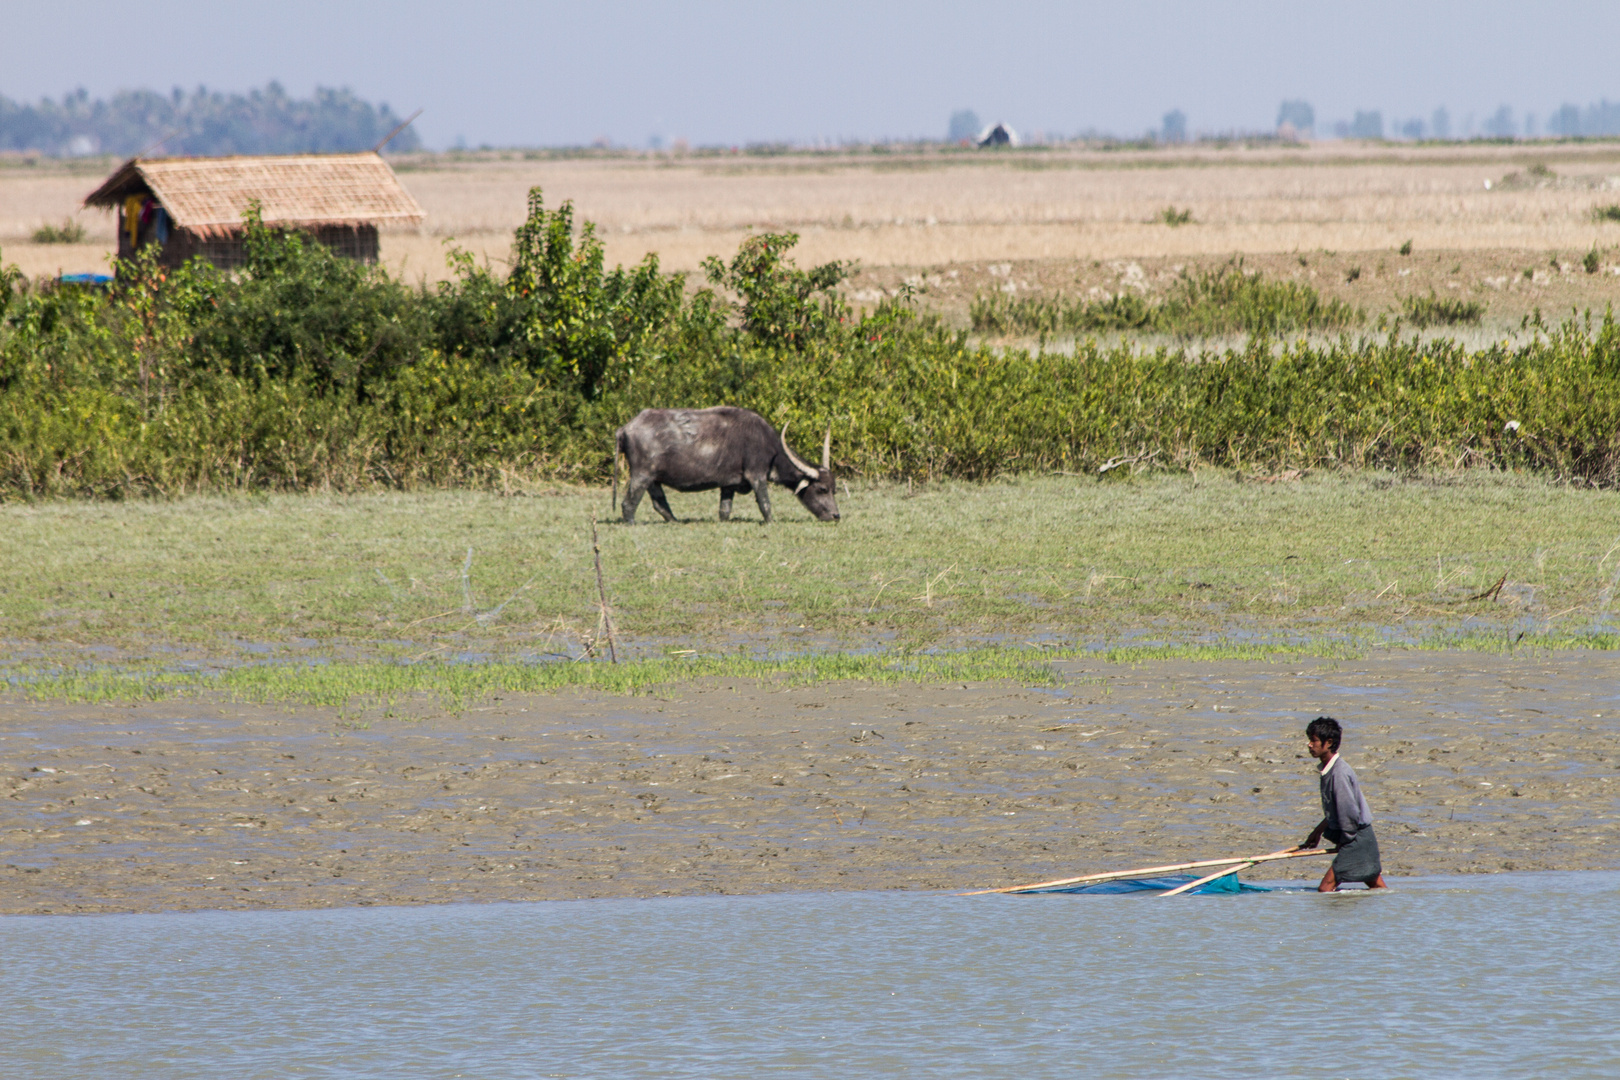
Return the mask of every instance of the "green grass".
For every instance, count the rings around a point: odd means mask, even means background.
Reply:
[[[1620,204],[1610,204],[1605,206],[1593,207],[1592,214],[1594,220],[1600,222],[1620,222]]]
[[[1235,660],[1265,662],[1311,659],[1352,660],[1381,649],[1406,648],[1517,654],[1577,649],[1620,650],[1620,633],[1508,632],[1441,634],[1394,644],[1369,638],[1316,640],[1300,643],[1207,642],[1117,646],[1091,650],[1074,644],[980,648],[948,653],[824,654],[766,660],[734,655],[716,655],[609,663],[497,661],[473,664],[433,661],[411,664],[342,660],[314,663],[245,665],[204,671],[172,669],[152,664],[70,668],[14,665],[7,676],[12,688],[30,700],[100,704],[202,698],[246,703],[394,709],[427,696],[452,709],[510,694],[531,694],[573,689],[629,695],[699,680],[748,680],[785,688],[852,679],[880,685],[1012,681],[1028,686],[1059,686],[1063,681],[1053,662],[1081,657],[1125,666],[1173,659],[1207,663]]]
[[[1613,630],[1611,602],[1620,578],[1620,525],[1613,494],[1503,475],[1398,479],[1387,474],[1324,472],[1297,482],[1240,482],[1218,471],[1130,476],[1124,467],[1107,475],[917,486],[857,483],[841,497],[842,524],[814,523],[784,490],[777,493],[778,522],[714,521],[717,495],[670,496],[682,524],[611,522],[603,489],[541,489],[524,498],[465,491],[0,505],[0,609],[10,663],[46,672],[89,662],[158,666],[142,678],[170,681],[175,661],[327,660],[427,670],[480,670],[457,659],[509,662],[548,656],[579,657],[596,638],[598,614],[587,517],[597,517],[621,659],[679,661],[685,655],[761,658],[877,653],[951,652],[1034,641],[1062,649],[1227,643],[1230,647],[1363,647],[1376,640],[1428,640],[1475,632],[1582,635]],[[227,680],[290,678],[297,665],[234,668]],[[1505,576],[1500,594],[1469,600]],[[549,673],[533,678],[607,678]]]
[[[707,678],[767,680],[787,687],[834,680],[856,680],[879,683],[1015,680],[1031,685],[1057,685],[1058,678],[1043,656],[1032,650],[981,649],[942,655],[831,654],[774,660],[732,656],[694,656],[689,658],[631,661],[616,665],[603,662],[545,663],[502,661],[474,664],[433,661],[411,664],[353,661],[306,664],[262,664],[207,671],[176,671],[151,665],[70,670],[58,668],[17,668],[11,682],[30,699],[91,702],[153,701],[205,695],[252,703],[282,702],[326,706],[350,706],[358,701],[386,703],[429,694],[454,707],[506,693],[541,693],[573,688],[625,694],[645,691],[656,686]]]

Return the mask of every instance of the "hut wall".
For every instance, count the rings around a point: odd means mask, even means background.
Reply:
[[[200,255],[216,267],[225,270],[237,269],[246,263],[245,246],[241,232],[234,232],[225,236],[201,236],[188,229],[175,229],[170,234],[168,242],[163,245],[159,261],[164,266],[177,267],[193,257]],[[379,256],[379,235],[376,225],[363,224],[356,226],[331,225],[302,230],[309,237],[333,250],[338,255],[366,263],[376,263]],[[119,258],[130,258],[134,252],[124,250],[128,239],[120,232]]]
[[[365,224],[356,226],[323,226],[314,230],[315,239],[343,257],[366,263],[376,263],[379,256],[379,239],[378,228],[374,225]]]

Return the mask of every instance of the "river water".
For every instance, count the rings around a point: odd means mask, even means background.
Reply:
[[[1389,894],[1284,892],[1162,900],[1151,896],[953,896],[910,891],[292,911],[0,918],[0,1075],[11,1077],[659,1077],[1020,1077],[1612,1077],[1620,1075],[1620,873],[1502,874],[1399,882]]]

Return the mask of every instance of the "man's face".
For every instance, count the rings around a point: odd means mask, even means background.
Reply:
[[[1329,760],[1334,752],[1330,744],[1312,737],[1308,737],[1307,742],[1308,753],[1315,759],[1323,763]]]

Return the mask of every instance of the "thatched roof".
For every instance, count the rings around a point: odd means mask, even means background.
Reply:
[[[265,223],[289,226],[417,224],[425,215],[378,153],[353,154],[214,158],[130,159],[84,201],[86,206],[115,207],[129,195],[150,193],[166,210],[176,225],[204,235],[223,235],[238,229],[251,200],[258,199]]]

